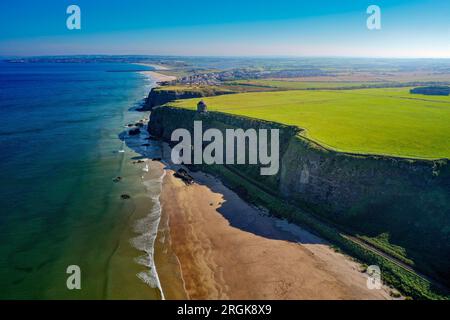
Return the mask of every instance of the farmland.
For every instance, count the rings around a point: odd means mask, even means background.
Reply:
[[[294,125],[306,129],[301,134],[325,146],[338,151],[367,154],[378,154],[427,159],[450,158],[450,96],[428,96],[409,93],[410,88],[363,89],[351,90],[299,90],[234,94],[203,98],[210,111],[217,111]],[[194,109],[200,99],[189,99],[170,102],[172,106]]]
[[[395,83],[391,82],[370,82],[348,81],[296,81],[292,80],[270,79],[256,79],[252,80],[248,80],[232,81],[228,82],[229,85],[234,85],[254,87],[262,87],[271,88],[274,90],[292,90],[315,89],[347,89],[358,88],[391,86]]]

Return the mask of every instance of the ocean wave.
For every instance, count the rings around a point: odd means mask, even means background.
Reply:
[[[146,272],[145,271],[138,273],[137,276],[140,279],[145,283],[153,288],[159,288],[161,292],[162,298],[164,301],[164,296],[161,289],[158,285],[154,285],[160,282],[157,276],[156,272],[152,272],[151,270]]]
[[[135,262],[148,268],[148,270],[138,273],[137,277],[142,281],[151,287],[159,289],[163,300],[165,299],[161,284],[158,276],[154,259],[154,247],[158,231],[159,224],[161,216],[161,210],[160,195],[162,188],[162,182],[165,175],[165,169],[161,176],[144,182],[144,184],[153,202],[153,206],[148,214],[143,218],[136,220],[134,227],[134,231],[139,235],[131,239],[130,242],[134,248],[146,253],[143,255],[135,258]]]

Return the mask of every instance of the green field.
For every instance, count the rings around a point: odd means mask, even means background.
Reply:
[[[450,158],[450,96],[436,96],[414,95],[409,93],[409,88],[387,88],[383,89],[289,91],[247,93],[217,96],[204,98],[209,110],[241,115],[298,126],[306,130],[303,135],[323,145],[340,151],[369,154],[379,154],[428,159]],[[199,99],[172,101],[169,105],[194,109]]]

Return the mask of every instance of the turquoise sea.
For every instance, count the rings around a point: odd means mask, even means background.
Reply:
[[[135,122],[148,115],[133,110],[142,100],[154,83],[136,70],[144,69],[133,64],[105,63],[0,63],[0,181],[0,299],[44,299],[55,298],[68,299],[89,298],[96,299],[129,297],[140,298],[158,298],[158,292],[153,289],[155,285],[141,280],[149,267],[134,258],[140,253],[129,244],[138,197],[140,205],[150,211],[155,208],[154,197],[148,197],[148,191],[141,180],[142,168],[132,162],[139,155],[127,147],[119,138],[126,124]],[[78,265],[81,270],[81,290],[68,290],[66,284],[68,265]],[[130,200],[121,199],[122,194],[132,195]],[[117,176],[123,177],[119,183],[112,180]]]

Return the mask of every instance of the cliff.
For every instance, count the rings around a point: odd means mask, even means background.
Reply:
[[[211,112],[202,115],[193,111],[168,107],[154,109],[151,116],[149,130],[152,135],[169,140],[173,129],[184,128],[193,131],[193,120],[202,120],[204,129],[215,128],[222,130],[226,128],[280,128],[280,170],[276,176],[260,176],[258,166],[244,165],[226,166],[250,180],[268,192],[297,205],[339,226],[351,234],[376,239],[384,234],[388,234],[388,240],[384,244],[411,260],[414,266],[438,279],[450,279],[450,165],[447,159],[433,161],[406,159],[384,156],[347,154],[329,150],[299,135],[300,129],[275,123],[215,112]]]
[[[157,87],[152,89],[147,97],[144,105],[141,111],[151,111],[155,107],[160,106],[172,101],[179,99],[199,98],[202,97],[233,93],[232,91],[213,87],[198,87],[178,86],[180,87],[172,86],[165,87]]]

